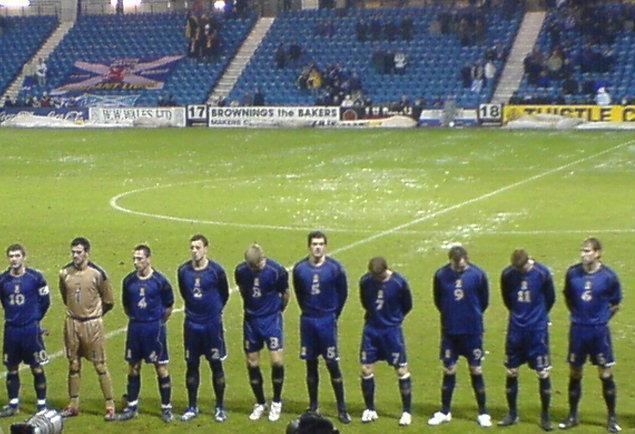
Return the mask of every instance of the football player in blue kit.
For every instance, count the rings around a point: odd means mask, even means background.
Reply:
[[[249,379],[256,401],[252,412],[249,417],[252,420],[259,420],[267,409],[263,386],[263,379],[260,367],[260,350],[266,345],[271,355],[271,375],[273,395],[268,417],[270,421],[275,422],[280,418],[282,407],[281,395],[284,378],[283,351],[284,346],[283,333],[283,312],[289,301],[289,286],[287,270],[277,262],[266,257],[261,246],[253,243],[245,252],[245,260],[235,268],[235,280],[243,300],[244,313],[243,330],[243,339],[246,356]]]
[[[526,362],[536,372],[539,380],[539,391],[541,403],[541,428],[550,432],[553,428],[550,418],[549,410],[551,395],[551,383],[549,375],[551,368],[549,345],[549,313],[555,301],[555,293],[552,275],[547,267],[531,258],[524,249],[516,249],[511,256],[511,264],[502,271],[501,278],[501,289],[503,301],[509,313],[506,343],[506,358],[505,365],[507,370],[506,391],[509,412],[497,425],[502,426],[510,426],[519,422],[517,406],[519,367]]]
[[[310,402],[308,411],[318,413],[318,386],[319,382],[318,365],[318,357],[322,356],[329,372],[337,403],[338,417],[341,422],[347,424],[351,422],[345,402],[343,379],[339,363],[339,354],[337,342],[337,321],[341,313],[348,295],[348,287],[345,270],[339,262],[326,255],[327,245],[327,236],[322,231],[314,231],[308,234],[307,240],[309,255],[294,265],[292,274],[294,290],[301,312],[300,322],[301,342],[301,357],[306,363],[306,379]]]
[[[223,362],[227,355],[223,325],[223,310],[229,298],[229,285],[224,268],[218,263],[208,257],[209,241],[204,235],[198,234],[190,238],[190,249],[191,259],[180,266],[178,270],[179,291],[185,303],[184,338],[186,365],[186,380],[188,395],[188,407],[181,417],[181,421],[189,421],[198,415],[197,397],[200,380],[199,366],[201,355],[206,358],[211,368],[213,387],[216,399],[214,417],[215,421],[221,423],[226,421],[227,415],[224,405],[225,377]]]
[[[407,362],[406,349],[402,328],[403,321],[412,308],[412,294],[407,280],[400,274],[390,269],[384,257],[374,257],[369,261],[367,273],[362,276],[359,283],[361,303],[365,311],[365,322],[363,330],[360,353],[361,373],[361,386],[366,407],[361,418],[364,424],[378,419],[374,398],[375,381],[374,376],[375,362],[383,360],[393,367],[397,375],[402,403],[402,415],[398,422],[400,426],[411,425],[411,380]]]
[[[570,374],[568,390],[569,400],[569,413],[567,418],[558,426],[562,429],[569,429],[579,424],[578,405],[581,394],[581,382],[586,359],[590,356],[591,363],[597,366],[602,385],[603,395],[608,411],[607,430],[613,433],[621,431],[616,415],[616,388],[611,367],[615,364],[608,322],[618,310],[622,297],[621,285],[617,274],[602,262],[602,245],[597,238],[588,238],[581,244],[581,262],[570,267],[567,271],[565,279],[564,294],[567,307],[570,313],[570,327],[568,360],[570,368]]]
[[[449,263],[436,271],[433,282],[434,302],[441,315],[441,339],[440,358],[443,362],[444,372],[442,387],[442,408],[428,420],[428,424],[434,426],[452,421],[451,406],[452,396],[456,381],[456,366],[459,356],[465,357],[468,362],[472,385],[478,406],[477,422],[482,427],[490,427],[492,423],[486,407],[486,394],[481,365],[483,355],[483,315],[489,304],[489,286],[487,276],[483,270],[469,261],[468,253],[464,247],[457,245],[449,249]]]
[[[19,403],[20,380],[18,368],[21,361],[30,366],[34,381],[34,386],[37,399],[37,413],[46,411],[46,400],[47,384],[43,366],[48,360],[42,337],[42,331],[40,323],[50,306],[50,293],[48,285],[44,277],[39,271],[26,266],[26,250],[21,244],[12,244],[6,250],[6,254],[9,264],[9,269],[0,275],[0,298],[4,311],[5,322],[3,347],[4,363],[7,369],[6,381],[9,403],[0,410],[0,417],[8,417],[17,414],[19,410]]]
[[[122,421],[134,418],[138,413],[138,400],[141,382],[140,378],[141,362],[152,363],[155,367],[161,400],[162,418],[165,423],[173,422],[171,399],[171,381],[168,369],[169,359],[167,341],[166,322],[171,314],[174,302],[173,288],[167,278],[151,265],[151,248],[141,243],[133,249],[133,262],[135,270],[124,278],[122,286],[122,304],[129,321],[127,331],[125,359],[129,363],[127,390],[127,406],[117,419]]]

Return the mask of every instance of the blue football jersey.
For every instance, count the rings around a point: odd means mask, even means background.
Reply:
[[[366,273],[359,281],[361,303],[365,310],[365,319],[367,323],[375,327],[391,327],[401,325],[405,316],[412,308],[412,295],[408,283],[404,277],[397,272],[393,272],[386,282],[377,281],[370,273]]]
[[[296,264],[293,269],[293,283],[296,296],[303,315],[317,317],[332,314],[339,318],[348,294],[348,287],[345,270],[339,262],[329,257],[319,266],[313,265],[307,257]]]
[[[227,277],[225,271],[221,265],[209,259],[207,266],[202,269],[195,269],[191,261],[189,261],[181,265],[178,270],[178,279],[179,289],[185,303],[185,316],[188,321],[202,324],[206,324],[222,315],[222,311],[229,298],[229,287]]]
[[[170,307],[174,304],[174,298],[173,289],[167,278],[161,273],[154,269],[148,278],[141,278],[136,271],[129,274],[124,278],[122,286],[122,304],[126,313],[132,322],[153,322],[162,320],[166,309]]]
[[[547,328],[549,319],[548,315],[555,301],[555,293],[552,275],[548,268],[535,261],[531,268],[527,272],[521,271],[511,266],[504,269],[501,276],[501,288],[503,300],[510,313],[509,318],[509,324],[511,328],[539,330]]]
[[[0,275],[0,297],[5,313],[4,312],[5,323],[10,325],[19,326],[27,325],[41,320],[44,316],[50,306],[50,291],[44,276],[38,271],[27,267],[23,275],[15,276],[8,270]]]
[[[483,313],[488,306],[489,298],[489,284],[485,272],[475,265],[470,263],[468,267],[462,272],[455,272],[449,264],[442,267],[435,273],[433,282],[434,302],[441,315],[442,333],[453,335],[460,334],[483,334]]]
[[[606,325],[611,317],[610,307],[617,305],[621,302],[622,294],[620,282],[616,273],[604,264],[596,272],[590,273],[586,272],[584,266],[580,263],[570,267],[566,273],[564,291],[565,300],[570,312],[571,323],[581,325]]]
[[[246,317],[261,317],[281,312],[283,305],[282,295],[288,291],[288,273],[284,267],[272,259],[267,258],[263,270],[254,271],[246,262],[240,263],[235,270],[235,280],[243,299],[244,312]]]

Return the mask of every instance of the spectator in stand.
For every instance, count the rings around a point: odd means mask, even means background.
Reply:
[[[403,75],[405,72],[406,67],[408,62],[406,54],[402,51],[398,51],[394,56],[394,72],[397,74]]]
[[[4,106],[6,108],[10,108],[15,106],[16,105],[14,101],[9,97],[11,96],[7,96],[5,97]]]
[[[375,14],[371,19],[370,26],[370,33],[371,37],[373,40],[377,40],[380,38],[382,31],[382,22],[379,14]]]
[[[605,87],[600,87],[597,92],[595,99],[596,104],[600,106],[607,106],[611,105],[611,97]]]
[[[201,16],[204,12],[205,5],[204,4],[204,0],[194,0],[192,4],[191,12],[192,14],[193,15],[197,17]]]
[[[258,87],[257,87],[253,95],[253,106],[264,106],[265,104],[265,95],[263,91]]]
[[[424,99],[420,97],[420,98],[415,99],[414,106],[413,104],[412,116],[414,120],[418,121],[420,117],[422,112],[425,108],[426,104],[425,99]]]
[[[497,70],[496,66],[492,60],[488,60],[485,64],[484,69],[484,85],[487,86],[491,83],[493,83],[496,75]]]
[[[479,16],[475,19],[472,31],[472,39],[471,37],[472,42],[477,42],[481,44],[485,41],[486,35],[486,28],[485,19],[483,16]]]
[[[547,71],[550,77],[556,79],[561,78],[562,70],[564,63],[564,57],[562,52],[557,46],[551,53],[547,60],[545,64]]]
[[[396,39],[399,32],[399,30],[396,24],[393,20],[388,20],[384,26],[384,39],[390,41],[392,41]]]
[[[252,94],[252,93],[247,91],[247,92],[244,93],[240,102],[240,105],[243,106],[252,106],[254,102],[254,98]]]
[[[364,42],[367,40],[367,36],[369,29],[368,24],[362,19],[360,19],[356,24],[356,37],[358,42]]]
[[[483,85],[484,75],[483,66],[478,63],[472,66],[471,75],[472,76],[471,91],[475,93],[480,93],[482,89]]]
[[[299,76],[296,82],[297,86],[300,90],[304,90],[308,89],[308,80],[312,65],[306,65],[308,66],[304,67]]]
[[[349,80],[349,87],[351,91],[352,92],[361,91],[362,89],[361,80],[357,72],[353,72],[350,77]]]
[[[199,31],[199,27],[198,18],[192,12],[188,12],[185,30],[185,35],[188,40],[188,57],[196,57],[198,50],[197,44]]]
[[[411,102],[407,95],[402,95],[400,99],[394,106],[394,110],[402,114],[404,114],[409,111],[411,107]]]
[[[350,108],[354,106],[354,102],[350,94],[347,94],[343,100],[340,105],[340,107],[345,108]]]
[[[289,47],[288,52],[288,56],[289,60],[293,62],[297,62],[300,58],[302,54],[302,50],[301,46],[296,42],[298,41],[292,41],[292,42]]]
[[[546,70],[543,69],[540,74],[537,80],[536,85],[538,87],[543,88],[547,88],[551,86],[551,80]]]
[[[385,68],[385,64],[384,59],[386,54],[383,49],[378,49],[373,52],[372,59],[372,64],[377,73],[383,74],[386,73]]]
[[[318,67],[315,64],[311,69],[307,81],[307,89],[318,89],[322,87],[323,78],[321,73]]]
[[[394,72],[395,60],[395,53],[389,50],[386,50],[384,54],[384,73],[392,73]]]
[[[36,69],[36,75],[39,87],[43,87],[46,85],[47,77],[47,69],[48,69],[46,64],[42,58],[38,58],[38,63]]]
[[[401,32],[401,38],[404,40],[408,41],[412,40],[413,34],[413,30],[414,24],[413,19],[411,15],[406,15],[401,22],[400,30]]]
[[[41,98],[39,106],[43,108],[49,108],[52,106],[52,102],[51,98],[48,94],[48,92],[44,92],[42,98]]]
[[[284,47],[282,43],[280,43],[277,48],[275,54],[275,61],[278,69],[281,69],[285,67],[286,61],[286,53]]]
[[[461,77],[464,89],[465,88],[469,88],[471,87],[472,79],[472,68],[469,64],[465,63],[461,70]]]
[[[246,17],[247,14],[249,10],[248,0],[236,0],[235,3],[236,10],[236,14],[240,17]],[[232,2],[228,2],[226,3],[230,3]]]
[[[204,56],[206,41],[207,37],[206,32],[206,28],[210,30],[210,22],[208,14],[203,14],[199,19],[198,26],[199,30],[197,33],[197,48],[196,57],[203,58]]]
[[[442,33],[440,20],[436,17],[430,24],[428,30],[429,33],[433,35],[438,35]]]
[[[579,85],[578,83],[573,76],[570,76],[564,80],[562,86],[562,93],[565,95],[573,95],[578,94],[579,90]]]
[[[543,59],[542,55],[538,49],[534,48],[534,50],[529,55],[525,57],[524,62],[524,71],[528,76],[528,80],[530,84],[536,84],[542,70]]]
[[[486,49],[485,59],[489,61],[493,61],[498,60],[498,49],[496,45],[494,45]]]
[[[209,22],[205,24],[204,33],[204,44],[202,54],[205,60],[209,62],[215,56],[217,52],[218,40],[218,34],[216,29]]]

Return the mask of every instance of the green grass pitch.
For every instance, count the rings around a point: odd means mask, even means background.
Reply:
[[[87,236],[93,243],[92,259],[108,271],[119,299],[121,278],[132,269],[131,247],[145,241],[154,249],[154,265],[175,281],[176,267],[188,258],[188,238],[200,231],[212,240],[211,255],[231,273],[248,244],[257,240],[270,256],[289,266],[306,254],[306,233],[315,227],[327,230],[331,252],[347,267],[351,294],[340,321],[340,342],[347,399],[354,421],[342,433],[397,433],[400,402],[394,372],[386,365],[378,365],[376,398],[380,419],[372,425],[362,425],[359,418],[364,407],[359,384],[358,347],[363,319],[356,286],[370,256],[385,255],[392,267],[409,277],[416,305],[404,324],[413,382],[414,424],[400,432],[481,433],[475,422],[476,408],[465,363],[461,360],[451,424],[429,429],[425,421],[439,407],[441,371],[438,359],[439,318],[431,299],[432,273],[445,262],[449,243],[464,243],[473,261],[487,270],[491,284],[491,304],[486,316],[484,372],[491,414],[496,422],[505,414],[503,352],[507,316],[499,292],[498,279],[513,249],[521,246],[554,270],[558,298],[552,315],[553,415],[556,422],[567,414],[567,370],[566,359],[568,319],[561,292],[566,267],[577,261],[580,242],[588,235],[597,235],[605,244],[604,260],[620,274],[625,296],[622,310],[611,323],[617,360],[618,414],[626,432],[635,432],[635,387],[630,376],[635,370],[635,314],[630,291],[635,285],[632,254],[635,243],[635,140],[630,132],[511,132],[496,130],[344,131],[317,130],[163,130],[65,131],[4,129],[0,131],[0,242],[2,250],[13,241],[26,244],[31,265],[44,271],[52,287],[53,305],[43,324],[51,331],[46,344],[53,358],[47,367],[50,405],[65,406],[67,362],[61,354],[64,309],[57,288],[57,270],[70,259],[68,242],[77,235]],[[225,311],[225,323],[229,357],[226,363],[228,421],[222,426],[212,421],[213,396],[207,367],[203,365],[200,404],[204,414],[187,425],[180,422],[167,426],[160,421],[158,391],[152,366],[142,368],[141,417],[127,423],[103,423],[103,404],[94,369],[84,361],[82,372],[82,416],[66,422],[65,433],[156,432],[283,433],[287,421],[304,410],[307,404],[303,364],[298,358],[298,308],[294,298],[285,314],[286,360],[283,418],[275,425],[265,419],[254,423],[247,419],[253,403],[243,359],[240,297],[234,292]],[[107,318],[109,364],[117,397],[124,393],[127,368],[123,358],[126,319],[119,303]],[[581,404],[582,425],[575,433],[604,432],[606,412],[595,368],[587,365]],[[175,412],[182,412],[186,405],[182,340],[182,313],[176,312],[168,324]],[[521,423],[506,432],[538,433],[539,403],[536,375],[523,367],[519,400]],[[22,415],[0,422],[5,433],[11,423],[22,420],[35,408],[31,374],[22,370]],[[322,363],[320,392],[322,413],[335,415],[333,393]],[[268,355],[263,353],[263,372],[267,396],[271,395]]]

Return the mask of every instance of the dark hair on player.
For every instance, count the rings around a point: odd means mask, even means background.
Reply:
[[[207,238],[204,235],[200,234],[196,234],[191,237],[190,242],[201,241],[205,247],[208,247],[209,246],[209,242]]]
[[[589,237],[583,241],[583,245],[588,245],[595,251],[601,251],[602,249],[602,245],[598,238],[593,237]]]
[[[375,276],[379,276],[383,274],[388,268],[387,260],[384,257],[378,256],[370,259],[368,265],[368,270],[371,274]]]
[[[16,243],[17,244],[13,244],[7,247],[6,252],[6,254],[8,257],[10,252],[19,251],[21,252],[22,256],[26,256],[26,251],[24,247],[20,244]]]
[[[455,245],[449,249],[448,256],[449,259],[453,262],[457,263],[462,259],[468,260],[468,253],[467,251],[463,246],[459,245]]]
[[[145,244],[140,244],[136,246],[135,245],[134,251],[143,251],[146,258],[151,256],[151,250],[149,246]]]
[[[517,249],[512,252],[510,260],[512,266],[517,269],[522,269],[526,265],[530,258],[526,250],[522,249]]]
[[[82,246],[86,252],[90,252],[91,246],[91,245],[88,239],[84,237],[75,237],[71,242],[71,247]]]
[[[307,239],[307,244],[310,246],[313,239],[324,239],[324,243],[327,244],[328,242],[326,234],[322,231],[316,230],[317,231],[312,231],[308,234]]]

